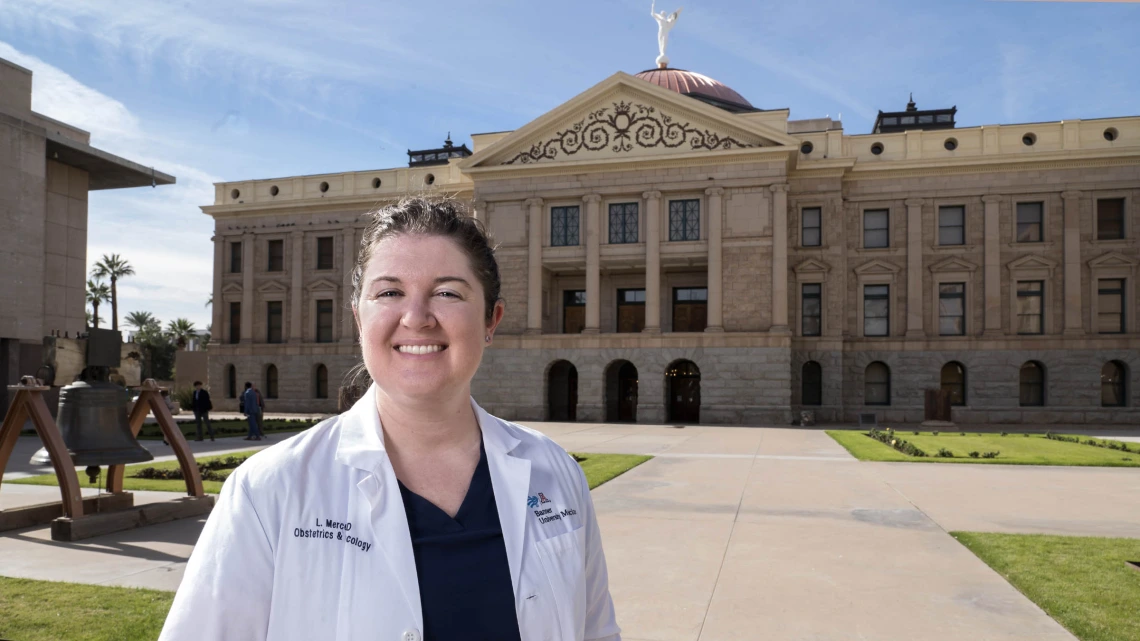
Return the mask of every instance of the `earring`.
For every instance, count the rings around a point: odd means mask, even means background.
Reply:
[[[485,341],[489,343],[491,341],[491,337],[492,336],[488,335],[485,337]]]

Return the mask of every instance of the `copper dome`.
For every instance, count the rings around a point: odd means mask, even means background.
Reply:
[[[746,99],[734,90],[718,81],[699,73],[679,69],[665,68],[663,69],[651,69],[637,73],[636,77],[684,95],[690,95],[699,98],[708,98],[718,103],[726,103],[725,106],[741,107],[750,110],[755,109]]]

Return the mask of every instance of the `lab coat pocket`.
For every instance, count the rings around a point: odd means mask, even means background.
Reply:
[[[555,598],[554,610],[556,614],[562,641],[578,641],[584,638],[586,599],[585,563],[585,528],[579,528],[570,532],[535,542],[535,547]]]

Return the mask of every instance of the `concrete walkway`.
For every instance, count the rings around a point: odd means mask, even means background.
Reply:
[[[1074,638],[949,535],[951,529],[1140,537],[1140,511],[1127,509],[1140,493],[1140,470],[1130,469],[857,462],[822,431],[800,429],[532,423],[572,451],[650,453],[657,458],[594,490],[619,620],[626,641],[677,641],[753,639],[956,641],[960,639],[1070,641]],[[174,589],[203,521],[182,521],[71,544],[51,542],[45,528],[0,535],[0,575]],[[5,484],[0,491],[0,506],[58,498],[56,489]],[[139,493],[136,502],[166,498],[163,493]],[[250,443],[238,440],[234,449],[248,449]]]

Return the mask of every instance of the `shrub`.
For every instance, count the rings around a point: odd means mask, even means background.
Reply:
[[[940,448],[937,455],[938,457],[949,458],[953,458],[954,456],[953,452],[945,448]]]
[[[966,434],[963,430],[963,432],[960,432],[960,436],[966,436]]]
[[[1000,436],[1004,437],[1008,435],[1008,433],[1003,431],[1003,432],[1000,433]]]
[[[932,434],[933,436],[937,436],[939,435],[939,431],[933,431]]]
[[[990,459],[995,458],[1000,454],[1000,451],[990,451],[982,454],[982,458]]]
[[[978,458],[980,455],[980,453],[976,451],[971,451],[968,455],[972,458]]]
[[[192,403],[193,401],[193,389],[189,388],[182,388],[184,389],[174,390],[172,393],[174,400],[183,411],[188,411],[193,409]]]
[[[920,432],[916,430],[912,433],[916,436],[917,436],[921,433]]]
[[[1023,433],[1023,436],[1027,438],[1031,435],[1028,433]]]

